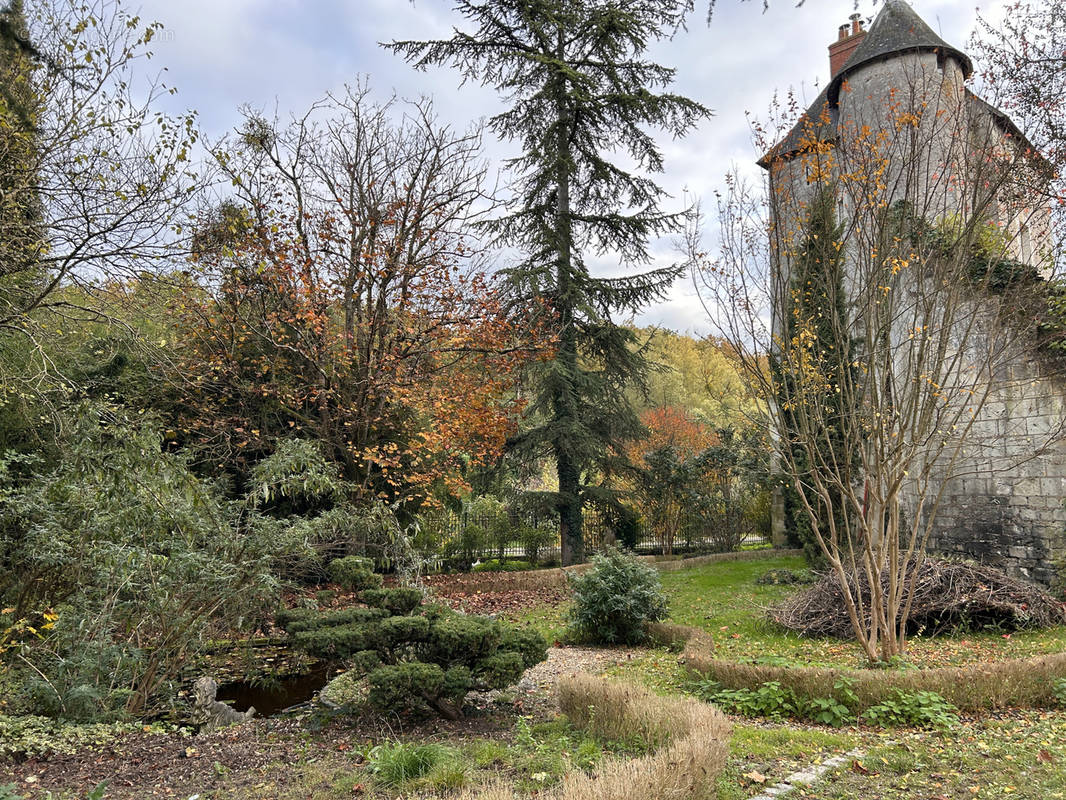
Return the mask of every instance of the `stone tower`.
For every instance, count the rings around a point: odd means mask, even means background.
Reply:
[[[771,202],[771,253],[776,281],[775,333],[781,334],[783,306],[790,291],[797,249],[812,209],[829,186],[841,234],[843,296],[852,301],[870,294],[873,268],[882,269],[886,250],[884,220],[895,208],[920,221],[926,236],[948,237],[951,232],[976,221],[993,233],[1003,259],[1030,271],[1036,284],[1048,276],[1049,216],[1032,189],[1041,179],[1042,162],[1010,119],[966,88],[974,67],[965,53],[942,40],[904,0],[886,0],[867,31],[857,14],[839,28],[829,48],[830,82],[791,130],[758,163],[767,171]],[[965,442],[930,464],[923,474],[924,488],[903,488],[903,509],[927,535],[930,551],[972,558],[1001,567],[1013,575],[1048,583],[1055,579],[1057,562],[1066,555],[1066,383],[1061,379],[1062,362],[1053,362],[1034,340],[997,353],[995,365],[981,359],[1000,342],[990,318],[1003,318],[1003,306],[975,289],[963,313],[944,314],[960,333],[966,326],[969,337],[960,347],[957,376],[986,369],[978,402],[967,418]],[[902,316],[883,336],[887,358],[903,362],[916,328]],[[895,291],[916,296],[917,282],[903,283]],[[775,504],[776,531],[783,525],[781,504]],[[935,513],[917,497],[935,496]],[[904,375],[908,365],[898,362],[895,372]],[[952,431],[937,431],[936,437],[951,438]]]

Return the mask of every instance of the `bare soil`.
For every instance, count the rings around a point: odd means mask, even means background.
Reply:
[[[546,661],[530,669],[516,686],[506,691],[471,696],[466,718],[456,721],[394,717],[259,719],[210,734],[137,732],[71,755],[54,755],[17,762],[0,762],[0,785],[14,783],[17,791],[28,798],[44,798],[49,791],[58,797],[82,797],[96,785],[106,780],[108,800],[136,800],[141,798],[238,797],[312,797],[317,783],[343,771],[354,773],[368,744],[385,739],[404,738],[459,742],[475,738],[510,739],[518,716],[546,719],[557,713],[555,689],[559,676],[576,671],[601,672],[615,664],[637,657],[642,650],[630,648],[599,649],[580,647],[552,647]]]

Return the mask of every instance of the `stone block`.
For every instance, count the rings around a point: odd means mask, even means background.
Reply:
[[[1060,477],[1046,477],[1040,479],[1041,495],[1048,498],[1056,498],[1061,501],[1066,495],[1066,480]]]

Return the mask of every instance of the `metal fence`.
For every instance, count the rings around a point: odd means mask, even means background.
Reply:
[[[529,562],[535,566],[557,565],[561,555],[557,517],[551,516],[436,511],[421,515],[414,542],[433,570],[464,569],[493,560]],[[589,556],[607,545],[626,545],[640,555],[693,555],[724,552],[769,545],[769,539],[746,522],[742,514],[725,512],[708,516],[689,516],[669,530],[637,520],[635,534],[627,541],[623,541],[606,516],[592,509],[585,509],[583,532],[586,552]]]

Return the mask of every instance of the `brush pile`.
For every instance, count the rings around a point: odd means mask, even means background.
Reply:
[[[918,570],[915,581],[914,596],[907,628],[910,634],[932,635],[965,631],[996,630],[1007,631],[1043,628],[1066,624],[1066,605],[1039,587],[1011,578],[993,567],[967,562],[926,559]],[[838,577],[830,572],[809,588],[791,596],[768,612],[770,619],[785,628],[804,636],[850,638],[854,636]],[[858,581],[865,608],[869,608],[870,590],[866,575],[861,574]],[[849,576],[849,583],[855,596],[856,579]],[[887,589],[887,577],[882,580],[882,587]]]

